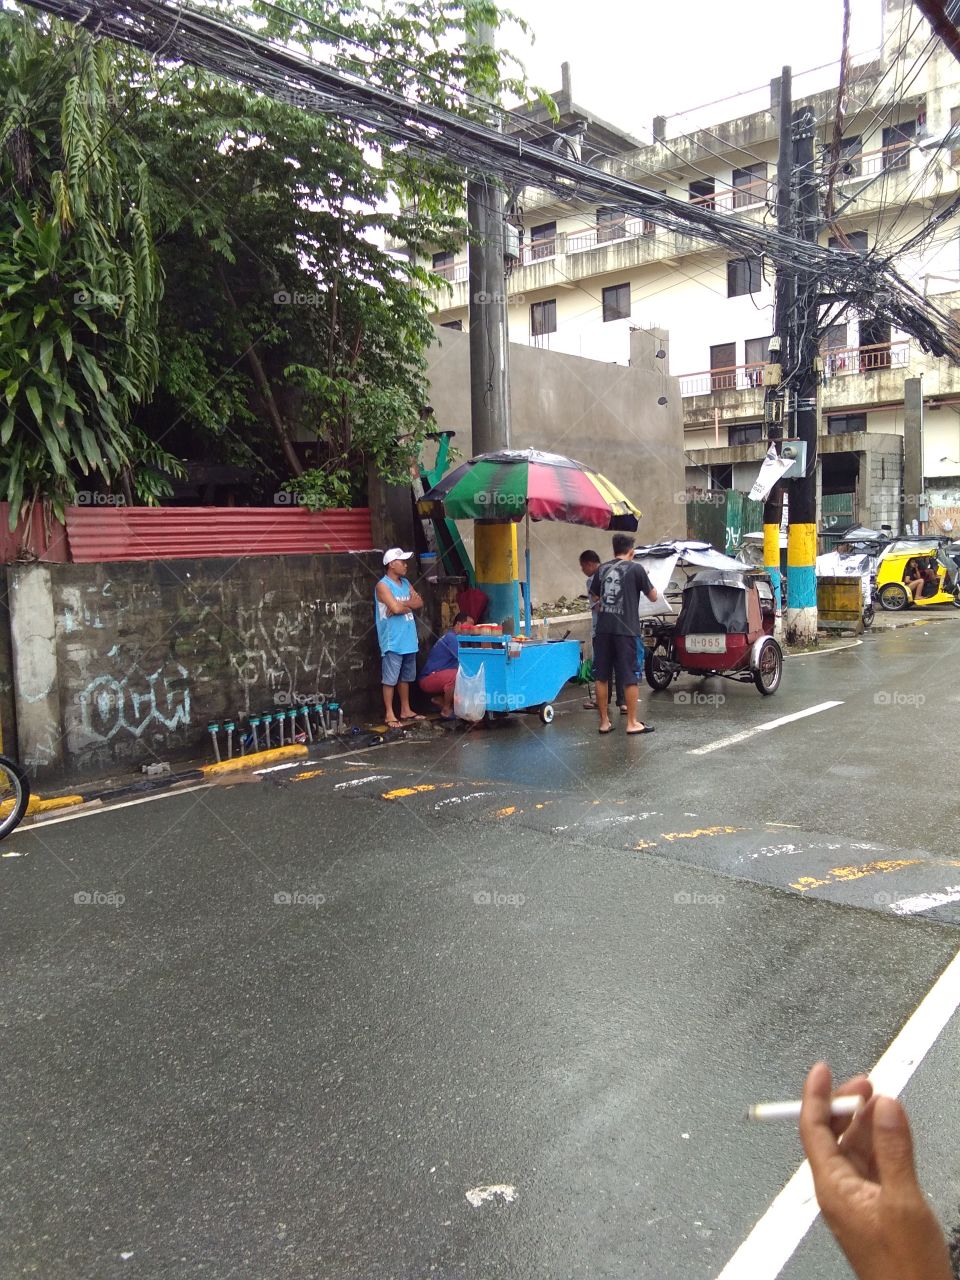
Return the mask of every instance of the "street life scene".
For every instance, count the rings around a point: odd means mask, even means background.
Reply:
[[[960,1271],[960,862],[954,757],[960,686],[960,12],[936,0],[818,0],[771,23],[759,0],[741,0],[736,37],[724,7],[691,0],[658,17],[614,4],[588,22],[567,0],[379,2],[3,0],[0,28],[0,1016],[3,1044],[0,1278],[261,1280],[956,1280]]]

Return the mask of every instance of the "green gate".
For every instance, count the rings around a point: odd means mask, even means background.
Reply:
[[[706,541],[732,555],[740,545],[745,533],[762,531],[763,503],[752,501],[738,490],[713,490],[699,498],[695,497],[687,503],[687,535],[689,539]]]

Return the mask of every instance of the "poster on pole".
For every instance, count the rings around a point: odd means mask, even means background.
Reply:
[[[767,452],[758,476],[748,496],[752,501],[765,501],[771,490],[786,470],[792,466],[794,459],[781,457],[777,452],[775,446],[771,445]]]

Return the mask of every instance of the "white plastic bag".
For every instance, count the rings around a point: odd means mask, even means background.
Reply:
[[[481,721],[486,711],[485,682],[485,669],[482,662],[476,674],[472,676],[467,675],[462,667],[458,667],[454,693],[454,713],[458,718],[473,722]]]

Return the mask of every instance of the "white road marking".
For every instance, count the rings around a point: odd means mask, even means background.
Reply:
[[[375,775],[366,775],[361,778],[354,778],[335,784],[334,790],[339,790],[352,788],[365,785],[374,782],[392,779],[393,775]]]
[[[496,1184],[487,1186],[480,1186],[469,1190],[464,1194],[473,1207],[480,1207],[484,1202],[492,1200],[497,1196],[501,1197],[504,1203],[511,1204],[516,1198],[516,1191],[514,1186],[509,1184]]]
[[[717,1280],[775,1280],[791,1258],[819,1213],[809,1164],[805,1161],[796,1171],[719,1275]],[[898,1097],[960,1005],[960,956],[958,952],[920,1003],[868,1076],[877,1093]]]
[[[491,796],[494,792],[482,791],[471,793],[461,796],[456,796],[445,799],[438,802],[433,806],[436,811],[445,806],[458,805],[470,800],[477,798]]]
[[[23,828],[24,832],[37,828],[99,815],[116,810],[211,788],[217,784],[205,782],[193,786],[167,790],[130,800],[86,809],[80,812],[72,812],[61,816],[48,818],[38,817],[30,825]]]
[[[920,913],[942,905],[960,901],[960,885],[946,887],[943,892],[933,893],[924,893],[890,903],[889,909],[896,914],[905,916]]]
[[[304,765],[304,758],[300,756],[297,760],[259,769],[254,770],[255,775],[259,776],[285,770],[296,768],[302,768]]]
[[[688,751],[687,754],[700,755],[707,754],[725,747],[735,745],[761,733],[769,731],[789,723],[811,716],[832,708],[843,705],[843,701],[827,701],[798,712],[772,720],[728,737]]]
[[[791,661],[800,660],[817,656],[827,656],[833,653],[840,652],[853,647],[857,647],[863,644],[862,639],[856,639],[843,644],[837,645],[828,649],[818,650],[807,653],[784,655],[789,657]]]

